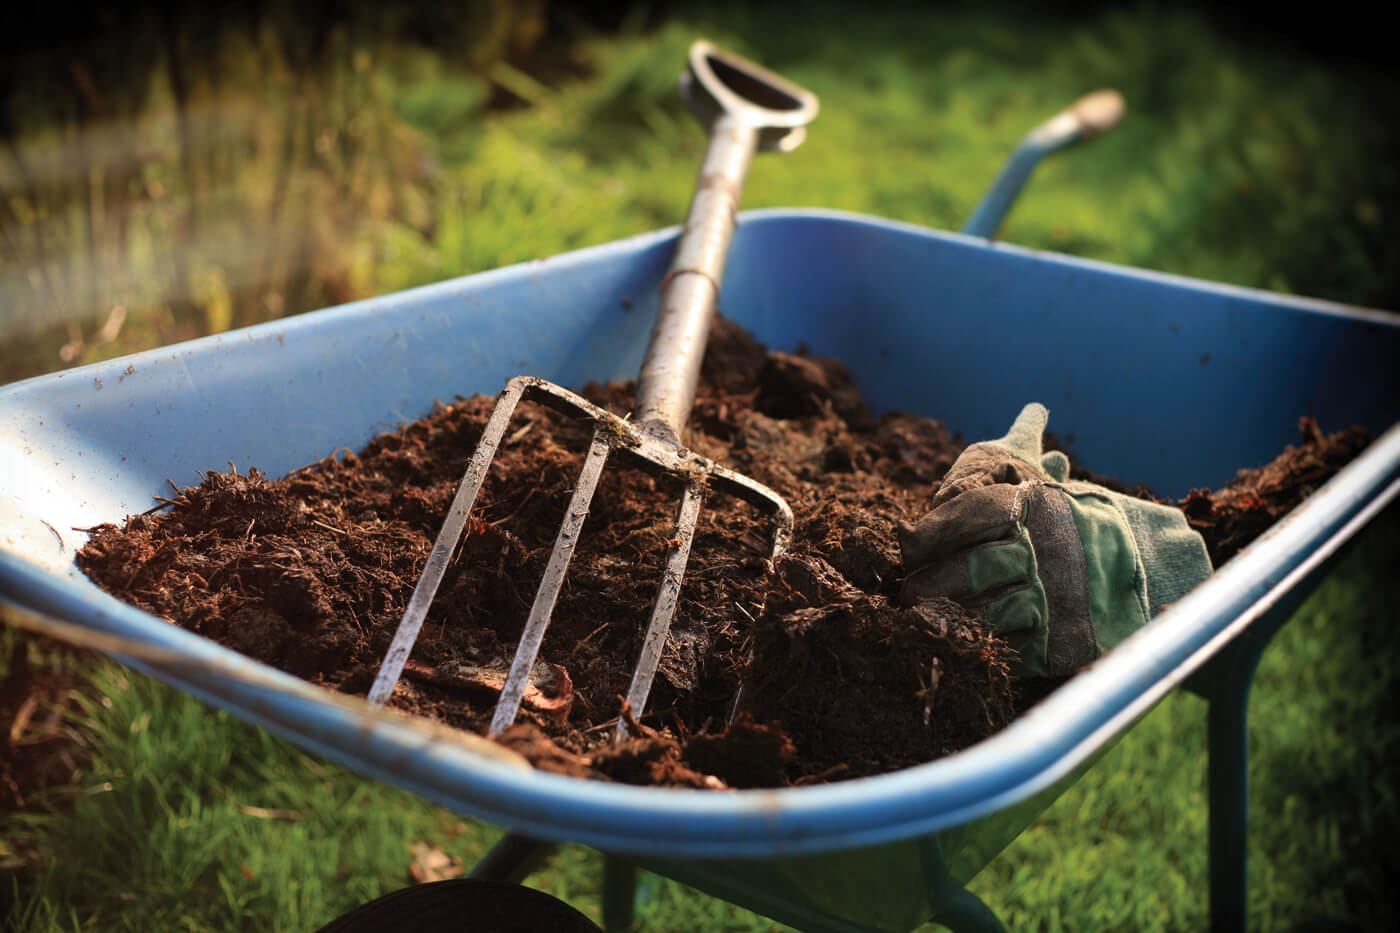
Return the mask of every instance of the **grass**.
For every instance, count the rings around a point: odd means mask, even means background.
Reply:
[[[578,31],[566,58],[501,76],[529,106],[487,111],[496,84],[425,51],[380,41],[367,61],[349,44],[341,56],[364,94],[325,93],[314,126],[354,120],[360,140],[328,167],[301,149],[294,179],[320,253],[304,276],[279,267],[276,290],[295,278],[304,300],[381,292],[522,261],[675,223],[683,214],[705,141],[674,95],[674,76],[692,38],[700,34],[763,61],[820,94],[823,110],[802,150],[755,161],[744,206],[811,205],[851,209],[939,227],[959,227],[1021,134],[1082,92],[1110,84],[1126,94],[1130,117],[1112,134],[1044,164],[1003,232],[1013,242],[1179,273],[1378,306],[1396,306],[1396,174],[1385,126],[1366,117],[1369,104],[1394,92],[1395,79],[1308,66],[1284,48],[1240,46],[1192,15],[1149,7],[1071,20],[1014,8],[915,10],[857,18],[820,3],[795,19],[790,10],[731,6],[627,22],[616,36]],[[6,817],[0,839],[0,899],[13,930],[304,929],[409,881],[413,842],[427,842],[469,866],[501,833],[316,759],[177,692],[103,661],[93,668],[94,691],[71,722],[91,756],[74,790],[54,788],[49,805]],[[1397,510],[1393,507],[1283,631],[1263,659],[1252,706],[1251,920],[1261,929],[1390,927],[1387,879],[1396,876],[1395,706]],[[1164,701],[970,885],[1015,929],[1196,929],[1206,924],[1205,704],[1178,693]],[[87,361],[305,306],[267,301],[217,249],[201,248],[190,274],[198,294],[176,295],[168,257],[181,248],[167,203],[147,192],[122,245],[97,254],[151,290],[63,308],[83,338],[71,362]],[[772,922],[648,875],[643,930],[769,930]],[[203,175],[231,231],[268,212],[277,163],[236,163],[231,148],[208,163],[231,173]],[[570,846],[530,882],[599,917],[601,858]],[[432,167],[410,183],[363,171],[377,151],[391,148],[396,164]],[[178,155],[147,169],[179,195]],[[121,299],[128,323],[104,340],[111,302]],[[288,78],[278,71],[261,80],[277,94]],[[263,136],[251,159],[277,151]],[[73,280],[112,282],[85,270]]]

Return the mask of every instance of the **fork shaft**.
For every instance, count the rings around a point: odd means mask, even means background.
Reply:
[[[648,431],[677,444],[694,402],[698,377],[714,313],[745,179],[758,143],[758,130],[729,114],[721,114],[710,126],[710,141],[682,236],[662,291],[660,308],[639,376],[633,420]]]

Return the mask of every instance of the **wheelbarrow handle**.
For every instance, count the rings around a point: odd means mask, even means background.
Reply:
[[[1119,123],[1125,111],[1124,97],[1116,90],[1106,89],[1090,93],[1031,130],[1010,157],[961,231],[966,234],[991,238],[996,234],[1034,169],[1044,157],[1056,151],[1108,131]]]
[[[710,140],[678,247],[662,288],[660,308],[640,371],[633,420],[646,431],[676,443],[689,417],[748,170],[756,150],[790,152],[805,139],[805,126],[818,112],[816,95],[749,61],[701,40],[690,47],[688,69],[680,76],[681,91],[695,115],[708,125]]]

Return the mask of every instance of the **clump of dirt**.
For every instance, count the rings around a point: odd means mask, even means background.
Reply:
[[[854,777],[894,770],[912,761],[929,761],[965,747],[967,736],[990,734],[1012,719],[1015,714],[1007,647],[957,604],[940,598],[909,609],[858,588],[821,557],[782,557],[775,562],[774,583],[763,625],[757,627],[754,671],[744,691],[742,708],[774,718],[792,738],[799,758],[806,764],[805,776]]]
[[[1351,427],[1330,435],[1324,435],[1314,418],[1303,416],[1299,421],[1300,441],[1298,446],[1289,446],[1274,460],[1259,468],[1241,470],[1225,488],[1216,492],[1203,489],[1193,490],[1180,504],[1192,526],[1205,537],[1213,566],[1218,568],[1295,507],[1365,449],[1373,439],[1363,428]]]
[[[778,786],[857,777],[903,768],[963,749],[1001,729],[1029,699],[1009,673],[1010,648],[975,616],[948,600],[903,610],[892,599],[901,578],[895,523],[920,516],[962,446],[938,421],[897,411],[873,419],[843,364],[807,354],[769,353],[738,327],[719,320],[712,335],[686,445],[776,489],[791,505],[797,523],[790,550],[772,562],[769,519],[743,503],[712,494],[702,512],[677,612],[647,709],[624,744],[611,741],[641,641],[670,546],[680,483],[614,463],[604,472],[515,726],[497,739],[544,769],[583,777],[702,788]],[[360,453],[343,450],[277,481],[251,470],[212,473],[168,502],[168,510],[93,529],[78,565],[103,587],[141,608],[313,682],[351,693],[367,693],[495,399],[474,396],[374,440]],[[484,733],[588,443],[589,427],[527,403],[516,413],[391,703],[458,728]],[[1219,554],[1254,533],[1244,474],[1220,498],[1192,495],[1186,510]],[[1251,488],[1262,498],[1289,476],[1315,486],[1336,457],[1303,448],[1319,468],[1265,468]],[[588,399],[622,415],[632,407],[632,383],[586,386]]]

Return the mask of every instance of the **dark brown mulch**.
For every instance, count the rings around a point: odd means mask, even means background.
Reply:
[[[768,521],[749,506],[713,495],[702,514],[680,604],[650,703],[630,742],[614,747],[610,741],[671,538],[679,484],[615,464],[603,476],[517,724],[499,739],[545,769],[595,778],[696,787],[776,786],[857,777],[906,767],[963,749],[1004,727],[1018,711],[1007,646],[952,601],[901,610],[891,599],[901,574],[894,525],[918,518],[962,445],[935,420],[899,412],[873,419],[842,364],[802,354],[769,353],[736,327],[721,322],[712,340],[686,444],[775,488],[793,507],[797,526],[792,548],[769,569]],[[495,399],[462,399],[355,452],[342,451],[275,482],[258,473],[210,472],[200,486],[180,491],[167,511],[95,528],[78,564],[101,585],[135,605],[314,682],[351,693],[366,693]],[[516,415],[392,703],[460,728],[483,733],[587,444],[587,427],[528,404]],[[1221,555],[1253,532],[1255,513],[1241,485],[1187,500],[1187,512]],[[1269,503],[1301,498],[1334,463],[1317,445],[1352,449],[1351,440],[1316,439],[1283,455],[1308,466],[1269,466],[1250,489]],[[587,386],[588,398],[620,414],[630,409],[631,383]],[[1273,496],[1274,479],[1289,476],[1307,486]]]
[[[1205,537],[1213,566],[1218,568],[1295,507],[1365,449],[1374,438],[1360,427],[1353,427],[1325,436],[1314,419],[1304,416],[1299,421],[1300,444],[1288,447],[1273,461],[1259,468],[1241,470],[1225,488],[1219,491],[1193,490],[1180,504],[1192,526]]]

